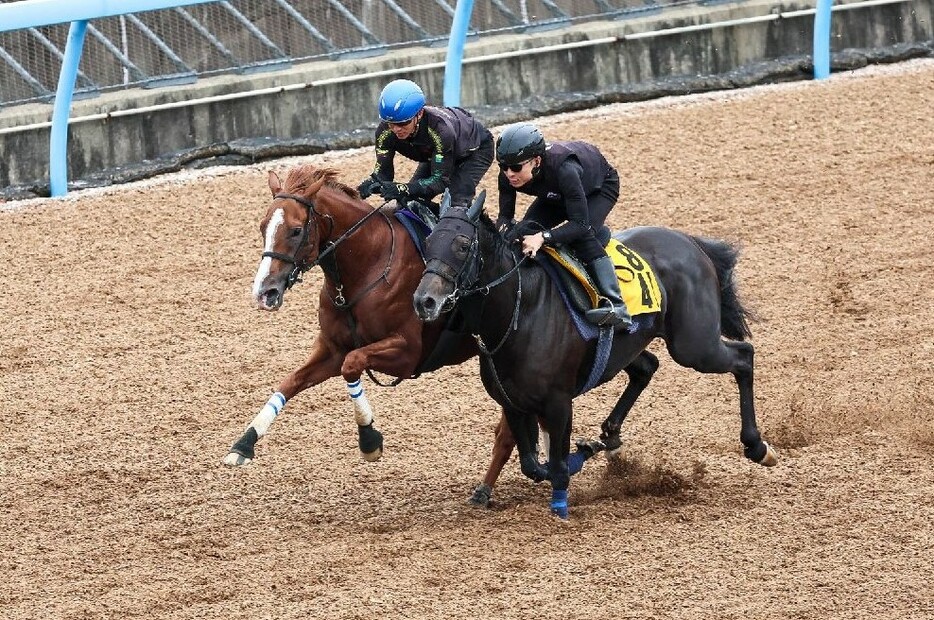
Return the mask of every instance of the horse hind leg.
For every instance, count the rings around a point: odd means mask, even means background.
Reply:
[[[468,500],[470,504],[480,507],[489,507],[492,502],[493,489],[498,478],[509,459],[516,445],[516,441],[513,436],[506,419],[505,414],[502,414],[496,428],[491,460],[483,480],[475,489],[473,494]]]
[[[649,351],[643,351],[624,369],[628,376],[627,386],[608,417],[602,422],[600,439],[605,444],[608,456],[612,456],[617,453],[621,447],[621,439],[620,435],[621,427],[626,417],[638,398],[650,382],[659,365],[659,359]]]
[[[689,334],[681,334],[677,337],[671,338],[668,344],[669,353],[676,362],[683,366],[691,368],[703,373],[732,373],[739,388],[741,426],[740,439],[744,447],[744,455],[752,461],[765,466],[775,466],[778,461],[777,452],[762,439],[756,423],[754,400],[754,347],[749,342],[724,340],[718,334],[705,343],[703,339],[691,339]]]
[[[764,466],[775,466],[778,462],[778,454],[766,441],[762,440],[756,422],[754,404],[754,363],[754,346],[748,342],[722,341],[722,346],[734,352],[737,362],[733,365],[732,372],[738,385],[740,396],[740,405],[741,427],[740,439],[744,446],[744,455],[751,460]]]

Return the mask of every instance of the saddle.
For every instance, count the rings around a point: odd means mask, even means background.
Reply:
[[[631,316],[635,316],[661,311],[661,294],[654,272],[647,262],[634,251],[611,237],[605,247],[608,255],[614,263],[623,299]],[[548,246],[542,247],[541,251],[553,268],[548,271],[559,286],[565,291],[568,303],[581,313],[597,307],[600,299],[600,293],[581,262],[569,249],[560,245],[556,247]]]
[[[597,306],[600,294],[582,264],[573,253],[563,246],[543,246],[536,258],[558,287],[574,325],[584,340],[597,342],[593,364],[588,376],[577,388],[577,394],[583,394],[599,384],[607,364],[614,339],[614,329],[608,326],[598,327],[584,320],[584,312]],[[627,332],[632,333],[652,325],[654,317],[648,313],[660,312],[661,306],[661,295],[655,275],[648,263],[632,250],[611,237],[605,247],[614,264],[623,297],[633,321]]]
[[[413,241],[423,261],[425,260],[424,249],[424,244],[427,237],[438,222],[436,211],[438,207],[432,203],[428,204],[419,200],[414,199],[405,202],[395,210],[394,216],[404,227]]]

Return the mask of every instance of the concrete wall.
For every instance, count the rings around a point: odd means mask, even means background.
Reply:
[[[641,39],[625,39],[628,34],[795,11],[812,5],[752,0],[742,3],[680,9],[623,21],[593,22],[566,29],[529,34],[488,37],[468,44],[466,58],[524,50],[529,54],[464,65],[462,105],[476,109],[515,104],[547,93],[614,92],[632,85],[672,79],[696,80],[698,76],[722,76],[760,62],[791,56],[805,59],[812,49],[813,14]],[[183,161],[232,153],[237,142],[251,137],[267,144],[283,144],[294,153],[367,143],[372,137],[377,95],[389,77],[383,75],[230,101],[196,104],[178,109],[151,112],[71,124],[69,135],[69,181],[93,178],[117,181],[115,171],[188,152]],[[114,93],[74,103],[71,118],[275,86],[299,84],[439,62],[443,66],[401,74],[421,83],[430,101],[441,103],[445,48],[410,48],[375,58],[316,62],[273,73],[212,78],[184,87]],[[834,12],[832,50],[851,48],[871,49],[918,43],[932,54],[934,0],[910,1]],[[0,113],[0,187],[21,186],[40,194],[48,182],[48,127],[3,133],[3,129],[51,120],[51,106],[38,104],[11,108]],[[616,36],[615,42],[559,51],[531,53],[544,46]],[[736,87],[736,81],[725,80],[714,87]],[[603,101],[598,97],[586,100],[594,105]]]

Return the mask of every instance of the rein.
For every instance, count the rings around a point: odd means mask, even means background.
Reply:
[[[476,294],[486,297],[492,289],[508,280],[514,273],[518,275],[518,280],[515,304],[510,322],[501,340],[492,350],[488,349],[480,336],[475,335],[480,352],[491,357],[500,350],[512,332],[517,330],[520,311],[522,290],[522,280],[520,268],[528,256],[523,255],[522,259],[517,259],[513,256],[515,264],[511,269],[491,282],[479,287],[464,290],[457,294],[457,289],[453,295],[455,304],[458,299]]]

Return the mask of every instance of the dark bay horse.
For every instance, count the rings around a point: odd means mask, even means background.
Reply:
[[[507,243],[482,210],[482,194],[469,209],[447,209],[429,238],[426,251],[427,266],[413,298],[417,314],[425,321],[435,321],[442,313],[456,307],[480,341],[482,381],[489,395],[501,405],[518,450],[522,473],[535,481],[552,481],[552,513],[567,519],[568,462],[573,400],[588,379],[596,357],[595,344],[580,337],[555,282],[536,261],[524,260],[515,245]],[[609,450],[620,445],[620,428],[626,416],[658,368],[659,360],[646,348],[655,337],[663,337],[673,361],[703,373],[732,373],[739,387],[741,428],[740,437],[746,458],[768,467],[777,463],[777,453],[759,436],[753,401],[753,346],[744,340],[750,336],[746,312],[738,299],[733,274],[738,252],[725,242],[692,236],[668,228],[640,227],[613,236],[650,263],[657,277],[661,294],[661,311],[644,317],[637,332],[616,332],[606,365],[595,385],[603,384],[625,370],[629,383],[603,424],[601,437]],[[550,436],[547,468],[538,462],[536,417]],[[497,442],[497,451],[510,448],[508,438]]]
[[[456,365],[477,354],[476,341],[468,334],[443,334],[444,321],[422,324],[412,309],[412,296],[424,268],[422,257],[400,222],[385,208],[375,208],[360,198],[358,192],[338,182],[336,171],[303,164],[289,171],[284,186],[277,175],[270,171],[268,181],[273,198],[259,226],[265,246],[253,286],[253,299],[259,309],[274,311],[281,307],[285,292],[309,269],[320,265],[326,278],[319,295],[318,333],[307,361],[285,377],[223,461],[226,465],[237,466],[252,462],[256,442],[263,436],[287,401],[302,391],[340,374],[344,379],[354,407],[360,450],[366,460],[376,460],[382,455],[382,435],[373,428],[373,413],[360,378],[364,372],[375,371],[403,379],[446,365]]]

